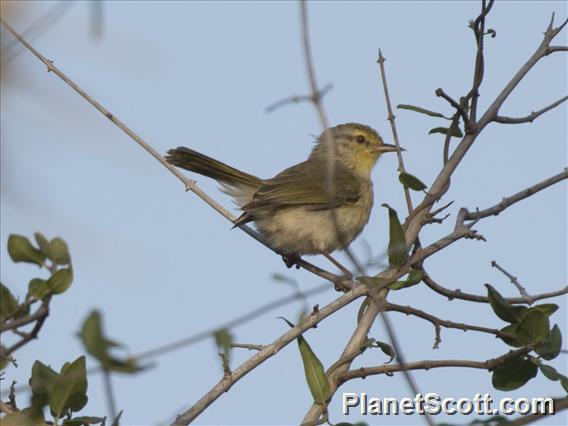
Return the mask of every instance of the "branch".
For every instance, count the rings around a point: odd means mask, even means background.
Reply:
[[[251,350],[255,350],[259,351],[265,348],[265,345],[255,344],[235,343],[231,343],[230,347],[231,346],[233,348],[241,348]]]
[[[568,46],[550,46],[547,50],[547,55],[555,52],[566,51],[568,51]]]
[[[517,118],[497,115],[493,121],[500,123],[508,124],[531,123],[537,118],[541,115],[558,106],[567,100],[568,96],[564,96],[564,97],[560,99],[546,107],[542,109],[532,113],[524,117],[519,117]]]
[[[448,95],[439,87],[435,92],[436,96],[441,97],[450,103],[457,111],[460,115],[464,123],[464,128],[467,129],[470,127],[470,120],[465,109],[465,107],[456,101]]]
[[[365,378],[369,376],[383,374],[389,374],[406,370],[429,370],[434,368],[455,367],[460,367],[481,369],[490,371],[502,364],[508,359],[520,355],[528,354],[533,348],[529,345],[509,352],[497,358],[491,359],[484,361],[456,360],[429,360],[407,363],[404,368],[400,365],[385,365],[370,367],[363,367],[355,370],[351,370],[341,374],[339,378],[342,383],[355,378]]]
[[[43,302],[40,306],[34,313],[5,323],[0,326],[0,333],[19,328],[30,324],[37,321],[43,317],[48,315],[48,311],[49,303]]]
[[[509,197],[503,198],[501,202],[489,208],[480,211],[472,212],[468,212],[465,217],[465,220],[478,220],[493,215],[497,215],[507,208],[516,203],[535,194],[536,193],[557,183],[565,179],[568,179],[568,168],[565,168],[564,171],[527,188]]]
[[[232,328],[241,325],[277,308],[285,305],[295,300],[301,300],[314,295],[330,290],[329,286],[319,286],[315,288],[304,292],[297,293],[281,298],[257,308],[224,323],[170,343],[168,343],[140,353],[132,355],[132,358],[138,361],[146,359],[151,359],[156,357],[191,345],[209,338],[217,331],[224,328]],[[98,365],[94,367],[87,369],[88,374],[99,373],[103,371],[102,366]],[[18,392],[26,390],[30,390],[28,385],[24,384],[16,389]],[[2,390],[1,395],[3,396],[7,394],[8,390]]]
[[[385,302],[374,298],[370,298],[370,302],[364,312],[359,321],[355,330],[337,362],[332,365],[326,372],[330,386],[330,393],[333,397],[339,386],[337,377],[348,370],[353,360],[362,353],[362,349],[368,338],[368,332],[381,311],[381,304]],[[302,425],[311,424],[317,424],[323,414],[324,414],[327,407],[313,403],[301,423]]]
[[[45,300],[34,313],[18,320],[14,320],[2,329],[2,331],[12,330],[15,332],[17,328],[35,322],[35,323],[31,331],[27,333],[17,333],[22,337],[18,342],[7,348],[1,347],[1,357],[9,358],[11,354],[34,339],[36,339],[45,321],[49,315],[49,300]]]
[[[408,306],[404,306],[388,303],[386,309],[387,311],[391,311],[403,313],[421,318],[430,322],[434,325],[436,334],[433,349],[438,349],[439,345],[441,342],[441,327],[466,331],[471,330],[494,335],[498,337],[513,338],[516,336],[506,333],[499,330],[490,328],[444,320],[418,309]]]
[[[515,419],[507,422],[507,426],[521,426],[532,423],[536,421],[540,420],[544,417],[550,416],[552,414],[532,414],[530,415],[522,416]],[[561,411],[568,409],[568,397],[562,398],[554,399],[554,411],[554,415]]]
[[[426,222],[425,219],[435,201],[443,195],[449,186],[449,182],[452,175],[455,170],[484,127],[488,125],[498,114],[499,109],[515,88],[520,82],[535,65],[541,59],[545,56],[552,40],[562,29],[565,24],[557,28],[552,28],[553,20],[550,24],[541,43],[525,64],[520,68],[508,83],[494,100],[475,126],[475,133],[470,134],[467,132],[450,157],[436,178],[431,186],[428,194],[421,203],[415,210],[417,213],[410,217],[405,232],[407,241],[414,241],[419,232]],[[493,2],[490,2],[486,12],[489,7]]]
[[[385,59],[380,49],[379,50],[379,58],[377,62],[379,63],[386,104],[387,105],[388,115],[387,119],[390,123],[394,142],[397,149],[397,156],[399,167],[399,173],[406,173],[397,131],[395,121],[395,116],[392,109],[384,65]],[[410,189],[403,185],[406,202],[409,214],[410,214],[413,209],[412,201],[410,195]]]
[[[495,260],[491,261],[491,266],[497,269],[509,278],[510,282],[516,287],[521,295],[526,301],[530,306],[534,302],[532,296],[529,295],[526,290],[519,282],[517,278],[508,272],[503,268],[502,268]]]
[[[186,191],[190,191],[195,194],[216,211],[234,224],[236,217],[209,196],[197,186],[196,182],[187,178],[173,166],[166,161],[162,156],[147,143],[143,139],[87,93],[55,66],[52,61],[48,60],[25,40],[2,19],[0,17],[0,23],[21,43],[37,57],[42,62],[47,66],[48,72],[54,73],[92,105],[140,146],[157,160],[181,181],[185,186]],[[336,284],[345,281],[341,278],[303,260],[299,260],[296,264],[301,267],[319,276]],[[262,236],[251,228],[245,225],[243,225],[238,228],[277,254],[282,255],[268,244]],[[344,282],[342,287],[350,288],[350,284]]]
[[[236,369],[232,371],[231,375],[223,377],[218,383],[195,404],[176,418],[174,425],[185,425],[191,422],[211,404],[225,392],[227,392],[232,386],[235,383],[259,365],[274,355],[304,332],[313,327],[330,315],[363,295],[367,292],[367,288],[363,285],[359,285],[318,311],[309,316],[305,321],[292,328],[270,344],[266,346],[242,364]]]
[[[473,30],[477,45],[476,58],[472,87],[468,94],[459,102],[465,106],[471,98],[470,114],[470,118],[469,122],[464,123],[466,133],[472,133],[477,131],[477,110],[479,94],[479,89],[483,80],[485,66],[483,48],[484,50],[485,24],[486,18],[494,4],[494,0],[490,0],[487,5],[486,0],[482,0],[482,8],[481,12],[475,20],[470,23],[470,28]],[[495,33],[493,30],[493,37]]]
[[[463,292],[459,289],[451,290],[438,284],[424,271],[423,280],[426,284],[429,287],[436,292],[447,297],[449,301],[456,299],[484,303],[489,303],[489,299],[485,296],[476,295]],[[531,296],[534,301],[551,298],[566,294],[568,294],[568,286],[555,291]],[[505,298],[510,304],[522,304],[526,303],[526,299],[523,297],[514,297],[512,298]]]
[[[314,95],[315,94],[305,95],[295,95],[279,100],[268,106],[265,109],[267,113],[271,113],[280,108],[286,105],[294,103],[309,102],[317,103],[321,99],[333,88],[333,84],[329,83],[326,85]]]

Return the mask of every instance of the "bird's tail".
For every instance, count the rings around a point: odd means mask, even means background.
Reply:
[[[258,177],[245,173],[237,169],[191,149],[184,147],[177,147],[179,148],[169,150],[165,158],[172,165],[212,178],[224,185],[236,188],[256,188],[260,185],[261,181]]]

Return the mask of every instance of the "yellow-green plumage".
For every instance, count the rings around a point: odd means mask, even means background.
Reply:
[[[258,230],[273,248],[286,255],[330,253],[342,247],[341,241],[347,245],[360,234],[369,219],[373,201],[371,171],[381,153],[395,151],[395,146],[385,144],[374,129],[354,122],[327,129],[318,140],[308,159],[283,171],[271,179],[263,180],[185,147],[168,150],[167,161],[176,166],[213,178],[223,185],[224,191],[231,195],[244,212],[235,223],[235,227],[254,220]],[[328,180],[329,140],[335,148],[333,191],[329,195]],[[333,208],[336,214],[330,213]]]

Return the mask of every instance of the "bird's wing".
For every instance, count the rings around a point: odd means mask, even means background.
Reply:
[[[297,206],[305,206],[318,211],[354,203],[361,197],[361,185],[352,172],[340,164],[335,165],[335,194],[331,200],[327,188],[327,168],[325,162],[315,162],[311,161],[298,164],[287,169],[271,179],[263,181],[250,202],[242,207],[245,212],[267,207],[276,209]]]

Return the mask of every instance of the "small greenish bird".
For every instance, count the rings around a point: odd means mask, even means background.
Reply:
[[[324,254],[327,258],[331,252],[348,246],[361,232],[368,222],[373,203],[371,172],[382,153],[396,151],[397,147],[385,143],[376,131],[368,126],[356,123],[347,123],[326,129],[317,140],[308,159],[283,171],[270,179],[260,179],[186,147],[180,147],[168,151],[166,159],[170,164],[213,178],[223,186],[222,190],[232,197],[244,213],[233,223],[236,227],[253,220],[258,230],[270,245],[281,254],[289,267],[295,263],[301,255]],[[334,144],[335,150],[334,191],[328,191],[328,160],[330,147],[328,140]]]

